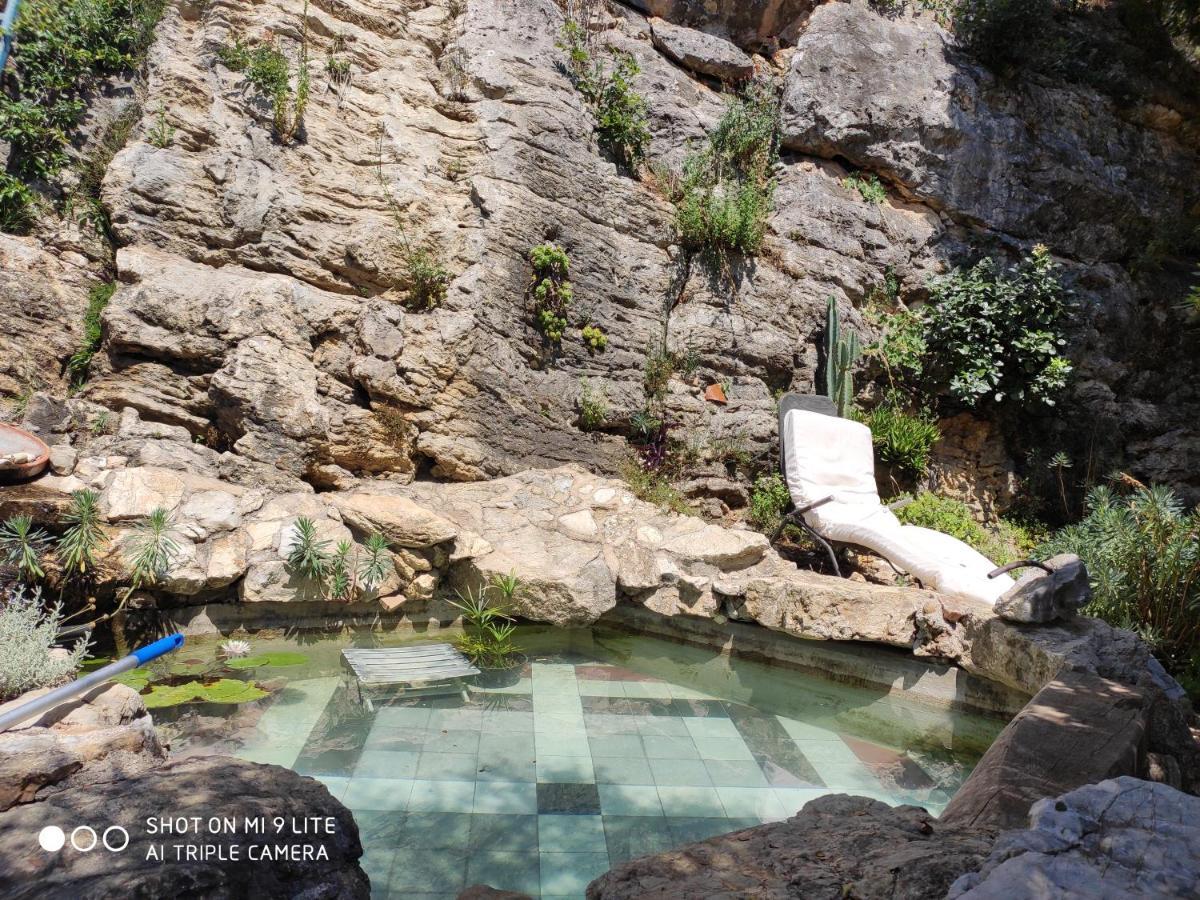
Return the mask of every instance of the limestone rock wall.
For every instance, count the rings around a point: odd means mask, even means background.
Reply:
[[[969,61],[929,14],[883,17],[862,3],[773,0],[728,4],[648,0],[599,8],[592,42],[631,52],[643,70],[635,85],[649,103],[652,164],[678,168],[688,149],[718,121],[724,103],[710,72],[738,54],[730,39],[782,88],[784,150],[765,251],[728,281],[687,260],[673,237],[673,209],[651,180],[630,178],[595,148],[592,114],[563,72],[562,11],[552,0],[373,0],[310,4],[304,29],[301,0],[169,4],[150,55],[140,124],[108,170],[103,197],[111,213],[119,287],[104,318],[104,343],[83,396],[112,410],[134,407],[144,420],[184,427],[199,440],[323,489],[348,487],[357,476],[474,480],[571,462],[615,474],[629,450],[619,432],[644,404],[643,371],[648,349],[661,343],[696,362],[694,373],[671,379],[667,404],[680,436],[707,461],[731,450],[767,468],[774,461],[775,392],[814,389],[826,297],[834,296],[849,326],[870,334],[858,308],[891,272],[905,300],[920,300],[927,277],[979,252],[1017,252],[1041,240],[1065,263],[1080,300],[1078,383],[1049,429],[1084,469],[1126,465],[1140,478],[1174,483],[1196,498],[1194,342],[1169,300],[1182,290],[1170,272],[1131,275],[1132,262],[1159,223],[1186,214],[1195,203],[1196,135],[1186,116],[1119,107],[1099,94],[1065,83],[1000,81]],[[14,397],[36,384],[65,393],[62,365],[79,341],[87,285],[109,274],[66,238],[0,236],[0,305],[17,327],[0,339],[0,390]],[[217,57],[234,39],[272,39],[294,60],[305,35],[314,84],[300,135],[286,147],[272,137],[269,106]],[[551,239],[570,253],[577,308],[608,332],[608,351],[592,355],[575,339],[548,362],[527,310],[528,249]],[[997,438],[949,428],[943,481],[982,508],[1002,508],[1011,493],[1013,461]],[[433,312],[405,311],[404,241],[432,249],[452,275],[446,302]],[[609,405],[611,429],[588,434],[577,425],[583,378]],[[840,182],[855,167],[879,173],[890,192],[884,204],[870,204]],[[169,147],[148,142],[160,108],[176,131]],[[978,458],[992,469],[987,486],[960,483]],[[725,383],[728,405],[703,402],[705,386]],[[328,59],[348,66],[348,79],[329,78]]]

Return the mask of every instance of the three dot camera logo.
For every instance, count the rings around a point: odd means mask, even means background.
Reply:
[[[91,852],[101,845],[110,852],[120,852],[128,846],[130,838],[125,828],[116,825],[110,826],[98,834],[96,830],[86,824],[75,827],[70,833],[69,840],[72,849],[82,853]],[[68,841],[68,837],[64,829],[56,825],[47,825],[39,832],[38,841],[41,848],[47,852],[56,852],[63,849]]]

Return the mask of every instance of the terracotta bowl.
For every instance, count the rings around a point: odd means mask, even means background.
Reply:
[[[0,482],[20,481],[35,477],[45,470],[49,462],[49,447],[35,435],[10,425],[0,423],[0,456],[6,456],[16,453],[27,453],[33,457],[32,461],[13,467],[0,467]]]

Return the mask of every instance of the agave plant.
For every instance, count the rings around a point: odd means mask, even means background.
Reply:
[[[0,524],[0,563],[15,570],[18,578],[27,582],[38,581],[46,575],[41,563],[42,556],[49,547],[50,537],[45,531],[34,526],[32,518],[26,515],[20,515],[11,518]]]
[[[64,515],[64,521],[70,524],[58,543],[57,555],[66,576],[83,575],[96,566],[95,553],[107,537],[100,523],[97,492],[90,490],[83,490],[72,493],[70,510]]]

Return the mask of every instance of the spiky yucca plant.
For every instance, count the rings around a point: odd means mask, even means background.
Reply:
[[[47,533],[34,525],[31,517],[27,515],[17,515],[0,524],[0,565],[14,569],[18,579],[27,582],[33,582],[45,578],[45,572],[42,566],[42,556],[50,546],[50,538]]]
[[[96,566],[95,553],[107,538],[100,521],[97,492],[90,490],[81,490],[72,493],[71,506],[63,521],[69,524],[59,541],[56,555],[67,577],[84,575]]]

